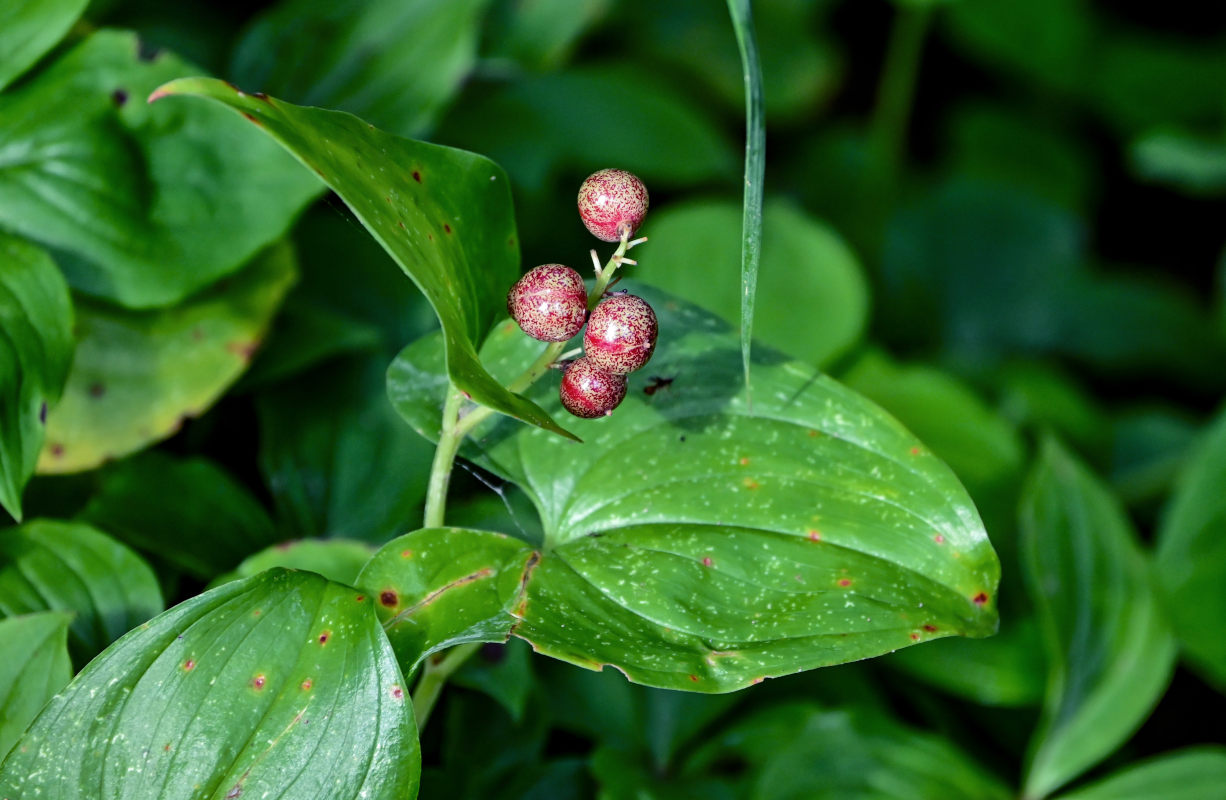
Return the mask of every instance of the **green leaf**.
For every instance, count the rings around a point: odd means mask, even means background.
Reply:
[[[68,372],[74,346],[72,338],[73,312],[67,285],[55,264],[43,250],[23,240],[0,233],[0,505],[19,521],[22,517],[21,493],[35,469],[44,438],[47,409],[59,401]]]
[[[553,172],[561,168],[583,174],[615,164],[640,176],[654,193],[659,185],[691,185],[714,179],[730,181],[738,171],[735,152],[705,106],[694,97],[662,81],[660,73],[622,62],[608,62],[544,75],[527,76],[489,94],[476,94],[459,104],[440,128],[440,138],[488,155],[504,166],[514,179],[517,190],[540,192]],[[593,120],[604,119],[612,108],[617,110],[616,124],[593,124]]]
[[[277,567],[316,573],[334,582],[354,585],[362,568],[375,552],[375,547],[365,542],[341,539],[319,540],[306,539],[281,543],[248,557],[231,573],[219,577],[213,582],[213,586],[239,579],[248,578]]]
[[[750,372],[754,312],[762,244],[764,183],[765,171],[765,125],[762,74],[750,0],[726,0],[738,43],[744,77],[746,132],[742,230],[740,335],[744,378],[748,398],[751,389]]]
[[[408,4],[395,0],[346,0],[321,4],[312,0],[285,0],[257,17],[236,45],[229,75],[242,85],[305,105],[335,108],[361,116],[376,125],[405,135],[420,135],[428,131],[444,104],[454,95],[475,64],[480,23],[489,0],[421,0]]]
[[[790,310],[766,315],[755,323],[754,335],[764,344],[779,349],[800,360],[820,366],[827,365],[859,341],[866,327],[869,309],[869,287],[859,261],[835,231],[781,200],[766,204],[761,276],[756,293],[766,308]],[[742,214],[740,204],[717,201],[693,201],[674,204],[650,219],[650,241],[634,251],[640,265],[634,268],[634,277],[678,295],[717,314],[736,326],[741,318],[741,291],[737,288],[742,265],[738,245]],[[703,280],[695,282],[693,270],[679,267],[693,262],[700,252]]]
[[[0,790],[10,797],[167,799],[228,796],[333,800],[414,797],[420,761],[415,728],[402,677],[371,610],[371,602],[352,589],[311,574],[278,570],[226,585],[186,601],[130,633],[87,667],[42,713],[0,768]]]
[[[1179,800],[1204,800],[1218,795],[1226,782],[1226,747],[1195,747],[1164,754],[1130,766],[1090,785],[1068,794],[1061,795],[1060,800]]]
[[[1221,492],[1226,477],[1226,414],[1222,414],[1201,438],[1191,458],[1180,472],[1176,488],[1162,522],[1157,538],[1156,573],[1167,613],[1183,646],[1185,656],[1221,690],[1226,691],[1226,646],[1221,635],[1226,619],[1226,597],[1222,591],[1226,575],[1226,501]]]
[[[64,36],[86,7],[88,0],[13,0],[0,9],[0,90],[5,87],[32,65]]]
[[[103,533],[85,524],[37,520],[0,532],[0,614],[6,617],[48,610],[74,611],[76,615],[69,630],[69,647],[75,662],[83,663],[132,628],[161,612],[164,606],[156,578],[150,567],[131,550]]]
[[[175,307],[154,310],[132,311],[78,297],[75,332],[78,346],[61,403],[48,415],[45,444],[38,465],[39,473],[62,473],[91,469],[110,459],[122,457],[176,432],[187,418],[201,415],[247,367],[295,273],[293,252],[286,244],[271,247],[238,274]]]
[[[339,360],[259,393],[255,399],[260,429],[259,461],[276,508],[280,533],[283,538],[342,537],[381,543],[414,525],[419,517],[432,459],[431,447],[400,420],[388,401],[384,387],[385,360],[366,357]]]
[[[0,214],[0,224],[63,253],[61,264],[73,288],[134,308],[170,305],[235,271],[284,233],[299,210],[319,192],[320,184],[253,131],[234,126],[219,109],[167,105],[150,108],[142,100],[156,85],[198,70],[166,53],[143,61],[135,34],[102,30],[0,100]]]
[[[357,584],[376,597],[386,633],[408,675],[431,653],[465,642],[505,642],[515,621],[503,608],[515,599],[539,556],[521,541],[498,533],[454,528],[421,529],[392,540],[377,552],[358,576]]]
[[[729,691],[768,677],[876,655],[944,635],[984,636],[995,631],[998,563],[969,498],[950,470],[891,417],[829,378],[763,349],[755,361],[755,417],[745,410],[737,336],[717,319],[656,292],[643,291],[659,317],[661,337],[650,367],[631,380],[630,394],[614,416],[573,424],[589,438],[584,446],[564,445],[487,420],[463,452],[478,464],[520,485],[536,504],[545,528],[544,548],[521,593],[500,596],[516,620],[514,632],[541,652],[592,668],[612,663],[636,682],[682,690]],[[408,347],[389,370],[389,391],[398,409],[423,435],[431,436],[442,376],[439,341],[433,336]],[[515,374],[533,357],[533,345],[510,322],[495,329],[482,353],[496,375]],[[541,403],[557,408],[553,380],[533,389]],[[375,559],[391,560],[395,542]]]
[[[529,696],[533,688],[530,648],[521,641],[513,639],[504,645],[492,643],[484,646],[474,658],[470,658],[449,680],[454,685],[483,692],[501,705],[516,723],[523,719]]]
[[[72,676],[72,667],[67,647],[67,633],[72,617],[71,613],[53,611],[12,617],[0,621],[0,637],[5,643],[5,658],[0,659],[0,762],[47,701],[68,683]]]
[[[1167,185],[1190,195],[1199,196],[1220,196],[1226,189],[1226,139],[1199,137],[1177,130],[1157,129],[1134,139],[1130,146],[1129,159],[1134,174],[1142,181]]]
[[[505,293],[518,276],[518,247],[507,177],[495,163],[475,154],[389,135],[346,113],[296,106],[262,95],[248,95],[221,81],[199,78],[174,81],[158,89],[150,100],[179,94],[213,99],[237,110],[323,178],[424,293],[439,316],[446,342],[448,371],[454,385],[477,402],[528,423],[565,436],[571,436],[535,404],[507,390],[484,370],[474,347],[505,306]]]
[[[249,554],[275,541],[274,528],[266,511],[244,487],[215,464],[202,458],[178,459],[157,451],[151,451],[119,463],[104,472],[99,488],[79,515],[81,520],[97,526],[134,547],[156,555],[193,576],[206,580],[232,567]]]
[[[1226,58],[1219,40],[1155,36],[1150,31],[1121,32],[1107,39],[1096,50],[1095,70],[1089,85],[1094,103],[1107,120],[1125,132],[1137,133],[1158,125],[1200,126],[1217,124],[1222,115],[1221,94],[1218,89],[1226,80]]]
[[[1043,798],[1108,755],[1137,729],[1162,695],[1174,669],[1175,641],[1157,605],[1144,555],[1121,507],[1099,480],[1053,439],[1047,439],[1028,483],[1021,506],[1021,548],[1027,588],[1036,607],[1050,667],[1048,689],[1025,780],[1025,797]]]
[[[1111,481],[1115,491],[1127,505],[1150,504],[1156,509],[1167,501],[1200,432],[1200,424],[1186,409],[1147,405],[1122,410],[1111,422]]]
[[[852,708],[825,710],[809,702],[795,702],[763,710],[709,738],[708,744],[696,753],[684,769],[695,772],[710,768],[720,757],[737,756],[750,764],[750,784],[740,796],[764,800],[875,800],[888,797],[910,800],[1004,800],[1013,796],[1009,789],[944,737],[905,727],[880,714]]]
[[[485,47],[491,57],[512,59],[529,69],[544,71],[556,68],[568,59],[583,34],[606,16],[613,4],[612,0],[504,0],[494,4],[487,27]]]

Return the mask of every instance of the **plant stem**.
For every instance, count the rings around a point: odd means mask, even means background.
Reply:
[[[461,414],[465,396],[451,384],[443,407],[440,435],[432,465],[426,501],[423,527],[441,527],[444,523],[447,491],[455,458],[465,436],[494,412],[487,406],[478,406]],[[420,678],[412,694],[412,699],[419,732],[423,728],[449,676],[478,650],[480,643],[455,646],[437,661],[427,659]],[[522,392],[547,372],[564,350],[566,342],[549,343],[533,364],[506,387],[513,392]],[[588,295],[588,309],[593,309],[600,300],[620,265],[625,252],[632,246],[624,235],[619,247],[598,274],[595,285]]]
[[[931,9],[926,5],[915,6],[902,4],[897,6],[895,21],[891,33],[870,127],[869,146],[887,180],[891,179],[901,159],[902,146],[908,127],[923,46],[931,17]]]
[[[444,405],[441,430],[432,465],[427,493],[423,527],[439,527],[443,525],[446,503],[446,498],[455,457],[464,434],[458,432],[459,412],[463,399],[462,393],[451,385]]]
[[[440,695],[442,689],[449,677],[469,658],[481,647],[481,643],[470,643],[451,648],[437,663],[431,657],[426,660],[421,677],[413,693],[412,701],[418,729],[423,729],[430,714]]]

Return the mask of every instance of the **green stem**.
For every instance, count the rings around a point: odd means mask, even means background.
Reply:
[[[423,728],[449,677],[481,647],[481,643],[471,643],[457,646],[451,649],[436,663],[431,657],[426,660],[421,677],[413,693],[412,701],[419,733]]]
[[[423,527],[439,527],[443,525],[446,503],[446,498],[455,457],[463,437],[457,430],[459,421],[459,412],[463,399],[462,393],[451,385],[444,405],[440,435],[432,465],[427,493]]]
[[[423,527],[438,527],[444,524],[446,497],[454,461],[461,443],[467,434],[494,412],[487,406],[478,406],[461,414],[464,398],[460,391],[451,385],[443,409],[440,435],[431,469]],[[419,730],[423,728],[443,688],[451,674],[478,650],[480,644],[467,644],[452,648],[437,661],[427,659],[420,679],[413,692],[412,700]],[[524,391],[547,372],[563,351],[566,342],[550,343],[532,365],[508,385],[509,390],[516,393]],[[588,308],[593,309],[605,292],[630,245],[624,236],[619,247],[597,276],[596,284],[588,295]]]
[[[898,5],[887,51],[870,128],[870,148],[887,180],[891,180],[901,160],[902,149],[908,128],[922,52],[931,17],[930,8],[926,5]]]

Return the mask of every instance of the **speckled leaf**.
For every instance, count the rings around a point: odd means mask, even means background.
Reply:
[[[0,621],[0,641],[4,642],[4,657],[0,659],[0,761],[4,757],[47,701],[68,683],[72,676],[72,667],[67,648],[66,636],[73,614],[60,611],[50,611],[12,617]]]
[[[1049,665],[1048,685],[1041,721],[1032,743],[1024,795],[1029,798],[1043,798],[1111,753],[1138,728],[1162,695],[1173,671],[1176,649],[1173,635],[1157,604],[1145,559],[1124,511],[1103,484],[1054,439],[1046,440],[1022,498],[1020,546],[1024,576],[1037,611]]]
[[[136,548],[155,555],[194,576],[206,580],[235,565],[252,552],[275,541],[272,521],[263,507],[241,484],[211,461],[201,458],[177,459],[155,449],[107,468],[98,488],[77,518],[100,528]]]
[[[951,635],[988,636],[996,627],[995,593],[999,566],[969,497],[948,468],[890,416],[825,376],[762,349],[754,364],[754,418],[745,411],[737,336],[716,318],[645,289],[659,317],[661,336],[651,364],[632,378],[629,397],[612,417],[572,423],[588,440],[582,447],[490,420],[465,450],[468,457],[522,486],[536,504],[545,528],[544,553],[508,609],[519,619],[514,631],[542,652],[594,668],[612,663],[640,683],[700,691],[729,691],[767,677],[881,654],[926,639]],[[397,408],[428,437],[442,377],[438,341],[426,339],[407,347],[389,371],[389,390]],[[496,375],[515,374],[535,351],[512,322],[495,329],[482,354]],[[557,408],[555,378],[539,383],[533,394],[548,408]]]
[[[53,609],[76,612],[67,638],[75,663],[82,664],[123,634],[163,610],[162,594],[152,569],[130,549],[88,525],[47,520],[36,520],[0,532],[0,615],[12,616]]]
[[[421,529],[392,540],[379,550],[358,576],[357,585],[374,595],[387,633],[407,675],[431,653],[460,643],[506,641],[515,620],[505,609],[513,603],[539,555],[521,541],[498,533],[456,528]]]
[[[416,730],[400,672],[371,609],[371,601],[349,587],[310,574],[277,570],[217,588],[183,603],[128,634],[92,663],[43,711],[0,768],[0,793],[12,797],[178,800],[251,797],[320,800],[412,798],[416,794],[419,760]]]
[[[10,0],[0,7],[0,90],[5,87],[32,65],[61,39],[84,10],[89,0]]]
[[[150,100],[177,94],[210,98],[232,107],[323,178],[424,293],[439,317],[446,343],[447,370],[456,387],[475,400],[500,412],[569,437],[545,411],[524,397],[510,393],[483,368],[474,347],[505,307],[505,292],[518,277],[518,247],[509,184],[501,167],[476,154],[390,135],[346,113],[292,105],[263,95],[249,95],[219,80],[197,78],[174,81],[155,91]]]
[[[360,116],[380,127],[405,135],[420,135],[429,130],[442,107],[453,97],[474,65],[482,18],[489,0],[334,0],[322,4],[316,0],[283,0],[257,17],[236,45],[229,74],[236,83],[302,104],[343,110]]]
[[[73,353],[72,327],[73,311],[67,285],[50,256],[40,248],[21,239],[0,233],[0,505],[19,521],[22,517],[21,495],[25,485],[34,472],[44,438],[47,409],[59,401]]]
[[[1156,573],[1167,613],[1183,646],[1186,657],[1222,690],[1226,691],[1226,641],[1221,633],[1226,627],[1226,559],[1226,500],[1221,488],[1226,484],[1226,414],[1222,414],[1206,434],[1183,471],[1158,535]]]
[[[1226,783],[1226,748],[1205,746],[1185,749],[1161,755],[1127,767],[1094,783],[1067,794],[1060,795],[1060,800],[1175,800],[1204,800],[1220,796]]]
[[[143,100],[158,84],[198,70],[166,52],[144,60],[135,33],[104,31],[96,33],[0,100],[0,224],[62,253],[61,264],[73,288],[134,308],[171,305],[236,270],[285,232],[300,209],[320,191],[321,184],[254,131],[233,125],[221,109],[171,104],[150,108]]]
[[[77,350],[61,402],[48,416],[46,438],[37,468],[40,473],[64,473],[91,469],[110,459],[124,456],[176,432],[186,418],[201,415],[245,369],[294,277],[294,255],[287,244],[271,247],[239,273],[176,307],[135,312],[78,297],[76,326]]]
[[[375,552],[376,548],[368,543],[343,539],[317,540],[307,539],[281,543],[248,557],[232,572],[219,577],[213,585],[253,576],[269,569],[276,567],[315,572],[335,582],[354,585],[362,568]]]

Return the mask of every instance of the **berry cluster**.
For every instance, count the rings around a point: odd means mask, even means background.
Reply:
[[[643,367],[650,360],[657,337],[657,318],[647,301],[624,292],[605,295],[614,271],[623,263],[636,263],[623,257],[628,248],[644,240],[629,241],[647,213],[648,199],[646,188],[636,176],[623,170],[604,169],[588,177],[579,189],[578,208],[582,221],[591,233],[603,241],[620,241],[620,247],[603,271],[595,257],[597,284],[590,297],[578,272],[562,264],[546,264],[533,268],[512,287],[508,295],[508,310],[524,332],[538,340],[555,343],[566,342],[584,329],[584,355],[565,364],[560,390],[561,403],[572,414],[586,419],[609,415],[625,398],[628,374]],[[589,306],[599,300],[589,315]]]

